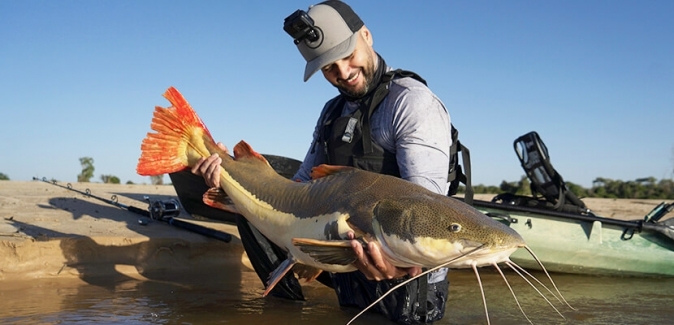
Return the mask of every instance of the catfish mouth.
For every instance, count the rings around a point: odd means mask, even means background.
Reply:
[[[462,246],[459,250],[462,256],[459,257],[454,261],[448,264],[447,267],[452,268],[468,268],[474,266],[478,267],[487,266],[510,261],[510,255],[524,244],[515,246],[511,245],[497,245],[482,243],[465,239],[457,242]]]
[[[495,245],[491,243],[484,243],[468,239],[460,239],[452,241],[445,239],[435,239],[427,237],[418,237],[413,241],[405,240],[395,236],[382,236],[378,238],[380,244],[389,259],[396,262],[396,266],[416,266],[433,267],[447,263],[448,268],[467,268],[473,265],[484,266],[509,261],[509,256],[520,247],[511,245]]]
[[[478,267],[492,265],[505,262],[510,261],[511,254],[515,252],[519,247],[510,247],[497,250],[489,250],[485,251],[479,250],[472,254],[466,256],[465,262]]]

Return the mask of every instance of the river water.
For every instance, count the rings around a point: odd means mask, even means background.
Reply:
[[[0,324],[280,324],[346,324],[359,310],[339,307],[332,290],[317,283],[304,284],[304,293],[307,300],[302,302],[290,301],[272,297],[261,298],[263,288],[254,272],[242,266],[233,265],[225,269],[202,274],[179,275],[167,273],[154,276],[149,280],[140,280],[127,277],[78,279],[43,279],[14,283],[4,283],[0,291]],[[532,289],[510,270],[504,270],[525,312],[534,324],[672,324],[674,320],[674,278],[623,278],[552,274],[554,280],[567,301],[574,307],[575,311],[555,301],[555,305],[565,317],[559,315]],[[450,271],[450,296],[445,317],[434,324],[487,324],[476,279],[471,270]],[[528,324],[498,273],[484,268],[481,275],[485,290],[491,324]],[[367,312],[353,324],[393,324],[377,314]],[[545,283],[543,274],[535,273]]]

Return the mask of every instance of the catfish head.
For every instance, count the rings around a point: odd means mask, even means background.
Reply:
[[[474,265],[481,266],[508,261],[511,254],[517,249],[525,246],[524,240],[517,232],[485,215],[472,207],[456,199],[440,195],[413,195],[394,199],[382,199],[375,205],[372,223],[373,234],[385,253],[399,266],[407,266],[420,265],[426,267],[432,267],[455,260],[446,266],[452,268],[465,268]]]

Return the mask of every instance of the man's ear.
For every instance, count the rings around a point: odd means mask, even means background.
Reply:
[[[368,28],[364,26],[360,29],[359,33],[368,46],[372,46],[373,44],[373,40],[372,35]]]

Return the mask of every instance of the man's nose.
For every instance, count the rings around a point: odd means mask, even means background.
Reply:
[[[340,79],[344,79],[344,80],[348,79],[350,74],[351,68],[348,61],[344,60],[340,60],[340,61],[335,62],[336,68],[335,70],[337,71],[338,75],[337,77]]]

